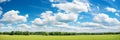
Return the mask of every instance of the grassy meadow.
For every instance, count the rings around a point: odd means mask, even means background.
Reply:
[[[120,35],[78,35],[64,36],[48,36],[34,35],[27,35],[29,36],[21,35],[0,35],[0,40],[120,40]]]

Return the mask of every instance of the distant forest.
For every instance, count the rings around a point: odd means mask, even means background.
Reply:
[[[82,33],[70,32],[35,32],[23,31],[13,31],[9,32],[0,32],[0,35],[109,35],[120,34],[120,32],[109,32],[97,33]]]

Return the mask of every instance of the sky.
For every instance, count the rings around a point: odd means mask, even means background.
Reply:
[[[26,31],[35,32],[39,31],[50,32],[57,32],[55,31],[64,32],[120,32],[120,6],[119,4],[120,0],[0,0],[0,32],[4,32],[17,31]]]

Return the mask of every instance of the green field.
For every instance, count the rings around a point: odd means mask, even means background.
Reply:
[[[80,35],[66,36],[47,36],[33,35],[26,36],[22,35],[0,35],[0,40],[120,40],[120,35]]]

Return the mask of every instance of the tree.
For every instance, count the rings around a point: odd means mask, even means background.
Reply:
[[[27,35],[31,34],[27,31],[23,32],[23,35]]]
[[[14,31],[11,31],[10,35],[14,35]]]

